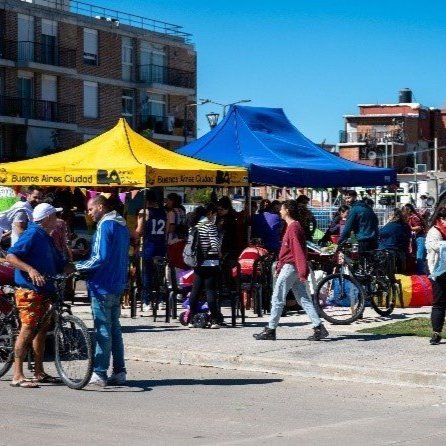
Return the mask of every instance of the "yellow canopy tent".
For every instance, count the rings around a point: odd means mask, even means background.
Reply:
[[[131,129],[122,117],[114,128],[79,146],[59,153],[23,161],[0,164],[0,182],[4,185],[81,186],[110,186],[133,187],[161,186],[248,186],[247,170],[240,167],[230,167],[202,161],[170,151],[153,143]]]

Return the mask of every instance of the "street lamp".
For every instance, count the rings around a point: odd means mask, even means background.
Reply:
[[[251,99],[242,99],[238,101],[229,103],[228,104],[224,104],[213,101],[209,99],[201,99],[199,100],[204,102],[202,103],[211,103],[223,107],[223,119],[226,115],[226,111],[227,107],[238,104],[243,103],[251,102]]]
[[[204,99],[200,99],[198,103],[185,104],[184,107],[184,112],[183,129],[184,141],[184,145],[188,144],[187,143],[187,133],[188,135],[187,126],[187,113],[188,107],[203,105],[211,101]]]
[[[211,112],[206,115],[211,130],[217,126],[219,117],[220,115],[217,113]]]

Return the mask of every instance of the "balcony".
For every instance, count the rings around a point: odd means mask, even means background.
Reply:
[[[339,133],[339,144],[362,143],[368,145],[385,144],[386,142],[391,143],[395,143],[404,144],[404,132],[400,129],[394,130],[385,132],[371,131],[365,132],[349,131],[345,131],[341,130]]]
[[[76,117],[76,109],[75,105],[62,104],[55,102],[40,100],[3,96],[0,96],[0,116],[4,116],[54,122],[67,123],[75,123]]]
[[[19,62],[31,62],[67,68],[75,68],[76,64],[76,50],[64,48],[57,45],[47,45],[35,42],[25,41],[11,41],[5,40],[0,43],[0,58],[7,59]]]
[[[184,132],[183,127],[183,120],[169,116],[160,116],[144,114],[139,115],[140,119],[139,131],[147,130],[151,130],[155,133],[163,135],[170,135],[183,136]],[[195,133],[195,121],[191,120],[187,120],[186,125],[187,135],[192,137]]]
[[[155,83],[177,87],[195,90],[195,73],[168,67],[149,64],[138,65],[138,82],[147,83]]]

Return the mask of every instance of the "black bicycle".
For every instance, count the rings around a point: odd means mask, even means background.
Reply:
[[[351,258],[359,255],[348,246],[339,248],[336,257],[337,263],[334,274],[329,274],[319,281],[314,296],[314,304],[321,317],[334,324],[341,325],[349,324],[360,318],[363,313],[366,302],[370,302],[371,307],[380,315],[388,316],[393,312],[397,299],[401,299],[400,288],[393,275],[391,264],[393,260],[392,253],[386,250],[376,250],[364,253],[356,261]]]
[[[55,366],[64,384],[73,389],[81,389],[89,383],[93,370],[93,346],[91,337],[86,326],[82,320],[72,314],[70,305],[65,303],[63,299],[66,280],[75,274],[66,275],[47,276],[46,280],[54,282],[56,294],[50,298],[51,306],[34,330],[35,336],[43,325],[49,324],[53,329]],[[12,288],[8,291],[2,290],[0,294],[0,377],[4,376],[10,369],[14,361],[14,348],[16,339],[20,330],[20,322]]]

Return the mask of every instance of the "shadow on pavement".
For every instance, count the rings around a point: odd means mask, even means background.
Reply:
[[[161,327],[153,325],[137,326],[128,326],[122,325],[121,327],[122,333],[126,334],[130,333],[147,332],[161,332],[166,331],[170,332],[177,331],[186,331],[186,329],[185,328],[175,327],[176,326],[168,327]]]
[[[138,387],[149,386],[153,388],[157,387],[172,386],[234,386],[257,385],[269,384],[283,382],[283,379],[262,379],[258,378],[254,379],[220,379],[217,378],[213,379],[178,379],[144,380],[131,380],[127,381],[127,387]]]
[[[108,386],[104,388],[88,386],[83,390],[90,391],[96,391],[108,393],[129,392],[145,392],[154,390],[154,388],[159,387],[184,386],[232,386],[261,385],[283,382],[283,379],[167,379],[163,380],[128,380],[125,386]]]

